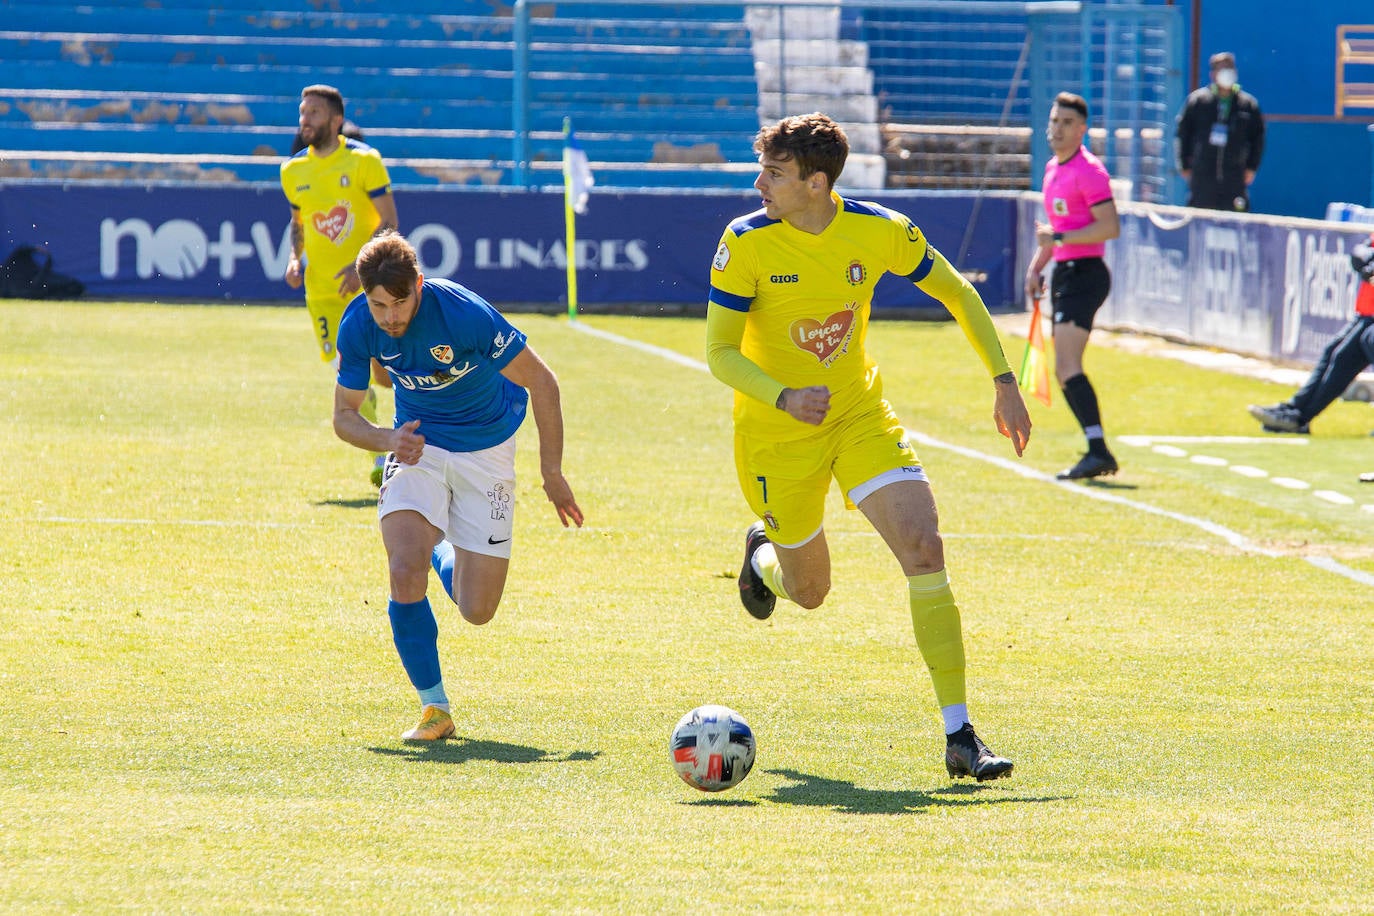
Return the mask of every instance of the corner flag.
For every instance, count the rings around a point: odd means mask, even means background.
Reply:
[[[570,118],[564,118],[565,145],[563,153],[563,172],[565,196],[565,253],[568,295],[568,312],[570,320],[576,320],[577,310],[577,293],[576,272],[577,266],[575,216],[586,212],[590,189],[594,183],[587,156],[577,143],[573,131]]]
[[[564,118],[565,145],[563,163],[565,190],[569,205],[575,213],[582,214],[586,212],[590,189],[595,183],[586,154],[577,143],[569,118]]]
[[[1034,297],[1030,327],[1028,332],[1026,346],[1018,378],[1019,387],[1030,392],[1046,406],[1050,406],[1050,389],[1047,358],[1041,324],[1040,297]]]

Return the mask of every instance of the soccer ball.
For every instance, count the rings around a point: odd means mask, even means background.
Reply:
[[[672,763],[679,776],[690,785],[702,791],[715,792],[731,788],[743,780],[749,773],[755,761],[756,743],[752,730],[741,715],[727,707],[719,705],[703,705],[692,710],[682,717],[671,733],[670,752]]]

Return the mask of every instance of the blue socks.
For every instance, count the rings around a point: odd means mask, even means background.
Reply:
[[[442,678],[437,647],[437,624],[427,597],[417,602],[405,603],[390,600],[388,607],[394,642],[404,668],[413,686],[419,691],[427,691],[437,686],[442,690]]]
[[[391,600],[388,605],[394,643],[403,666],[423,705],[435,705],[448,710],[448,701],[443,685],[437,646],[438,627],[427,597],[412,603],[403,603]],[[453,581],[456,556],[452,545],[444,539],[432,550],[431,563],[449,597],[453,599]]]
[[[456,602],[454,595],[453,586],[454,569],[456,560],[454,547],[446,540],[441,540],[432,551],[431,564],[449,597]]]

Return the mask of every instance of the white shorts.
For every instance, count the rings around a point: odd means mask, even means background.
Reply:
[[[417,512],[444,533],[445,538],[456,547],[478,554],[510,559],[515,501],[515,436],[498,445],[474,452],[451,452],[430,444],[425,445],[419,462],[414,465],[402,464],[389,454],[378,499],[379,519],[393,512],[407,510]]]

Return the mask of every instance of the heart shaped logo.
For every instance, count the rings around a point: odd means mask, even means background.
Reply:
[[[321,234],[327,237],[332,241],[337,242],[344,236],[350,227],[351,222],[348,209],[340,203],[327,212],[313,214],[314,229]]]
[[[822,364],[828,365],[837,352],[846,350],[848,341],[852,331],[855,314],[849,310],[842,310],[832,314],[821,323],[811,318],[804,318],[793,322],[789,333],[794,344],[800,348],[815,355]]]

